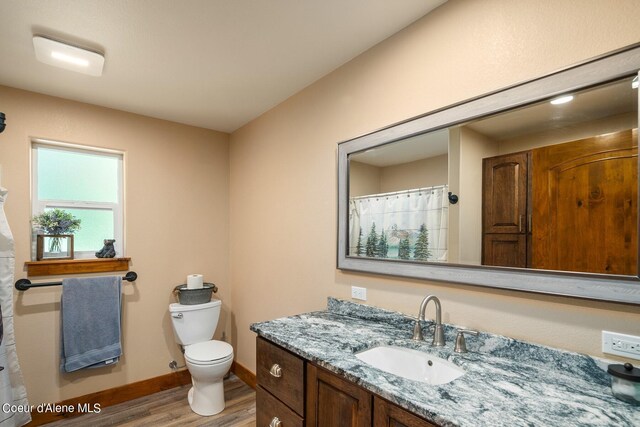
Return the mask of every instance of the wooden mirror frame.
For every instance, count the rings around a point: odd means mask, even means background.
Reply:
[[[345,270],[463,284],[606,301],[640,305],[640,278],[636,276],[620,276],[600,274],[538,270],[519,268],[495,267],[385,260],[347,256],[348,234],[349,155],[418,135],[530,104],[569,92],[576,91],[638,73],[640,69],[640,45],[634,45],[584,62],[542,77],[441,109],[338,144],[338,235],[337,268]]]

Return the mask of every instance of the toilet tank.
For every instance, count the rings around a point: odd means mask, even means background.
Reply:
[[[170,304],[169,309],[176,340],[179,344],[188,345],[200,342],[211,340],[216,329],[221,309],[221,300],[215,299],[207,303],[191,305],[186,305],[175,303]]]

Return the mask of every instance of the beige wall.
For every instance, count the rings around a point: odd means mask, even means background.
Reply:
[[[16,278],[26,277],[23,266],[30,256],[30,136],[125,151],[125,181],[126,255],[132,258],[131,269],[140,274],[136,284],[124,284],[123,311],[123,359],[114,367],[63,374],[59,370],[60,286],[15,293],[15,329],[18,354],[31,404],[54,402],[169,373],[168,362],[174,358],[183,366],[184,360],[175,342],[168,313],[168,304],[173,301],[171,288],[184,282],[188,273],[203,273],[207,281],[217,283],[224,310],[216,336],[225,330],[230,333],[230,297],[228,270],[228,204],[229,178],[227,134],[201,129],[0,86],[0,104],[7,117],[7,128],[0,136],[0,162],[2,166],[2,185],[10,190],[5,210],[16,241]]]
[[[448,177],[448,154],[438,156],[429,158],[392,166],[381,168],[380,185],[381,192],[391,192],[446,184]]]
[[[351,284],[368,288],[367,303],[415,315],[421,298],[431,292],[441,297],[445,321],[566,349],[600,355],[600,331],[604,329],[637,334],[640,315],[638,307],[467,286],[344,272],[336,269],[336,143],[362,135],[390,124],[547,73],[640,41],[640,29],[635,19],[640,13],[640,3],[633,0],[609,2],[583,0],[577,8],[575,0],[516,1],[506,0],[460,1],[451,0],[430,15],[343,66],[231,135],[231,170],[231,276],[237,361],[253,370],[255,366],[255,335],[247,328],[253,322],[324,308],[327,296],[349,298]],[[254,241],[253,256],[247,256],[247,241]]]
[[[353,197],[406,190],[417,188],[446,184],[448,177],[448,154],[387,167],[378,167],[350,160],[349,167],[349,196]]]
[[[458,220],[458,252],[455,261],[463,264],[480,265],[482,250],[482,187],[483,177],[482,158],[498,155],[498,147],[495,142],[476,132],[466,127],[461,127],[458,132],[459,155],[457,159],[459,172],[458,185],[458,193],[460,200],[458,204],[450,206],[450,211],[457,210],[457,214],[452,217]]]
[[[460,127],[453,126],[448,129],[448,179],[449,191],[459,196],[460,195],[461,177],[460,161],[461,155],[460,132]],[[461,210],[458,205],[449,205],[448,216],[448,261],[454,263],[459,263],[460,253],[460,220]]]
[[[349,193],[350,197],[355,197],[381,193],[380,192],[380,184],[381,168],[355,161],[349,161],[349,168],[350,173],[349,178]]]

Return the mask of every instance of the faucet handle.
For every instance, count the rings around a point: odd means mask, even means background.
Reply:
[[[468,334],[476,336],[480,333],[476,330],[464,329],[458,329],[457,332],[456,341],[455,345],[454,352],[459,353],[467,353],[466,342],[464,334]]]

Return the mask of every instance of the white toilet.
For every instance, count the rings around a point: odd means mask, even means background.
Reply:
[[[183,346],[186,364],[192,378],[192,387],[188,394],[188,400],[192,410],[199,415],[206,416],[214,415],[222,411],[225,406],[223,382],[223,378],[230,369],[233,359],[233,348],[227,342],[211,340],[218,322],[222,301],[215,299],[205,304],[187,305],[175,303],[170,304],[169,309],[177,342]]]

